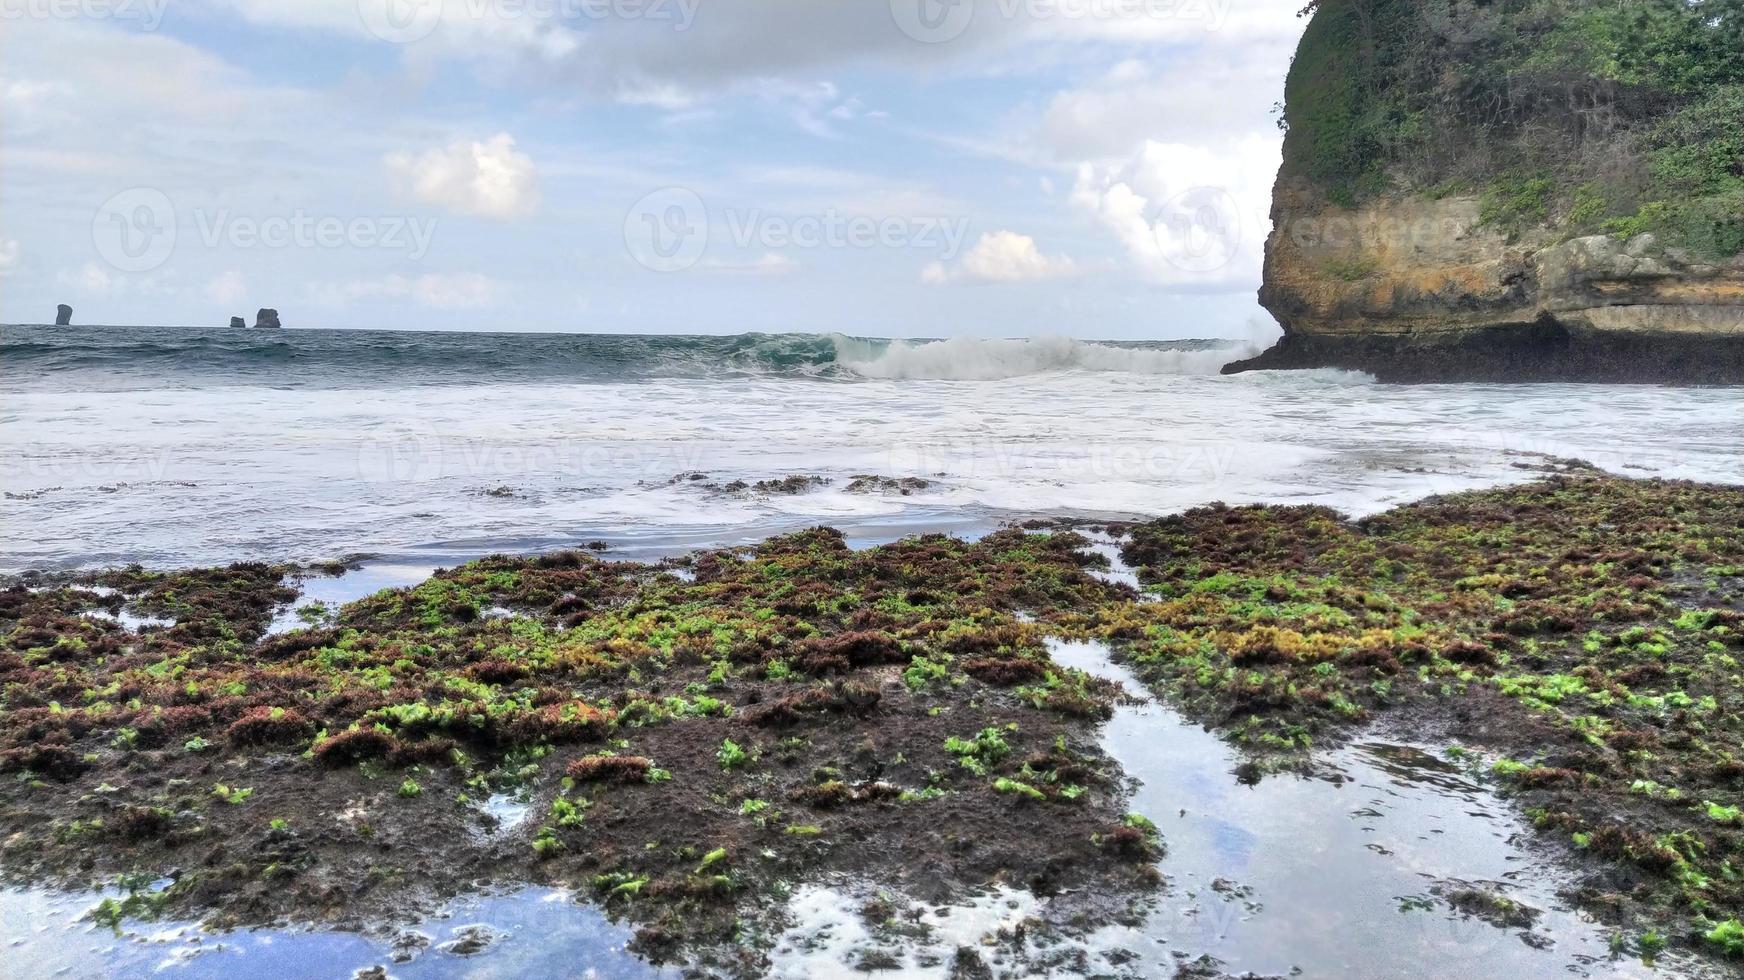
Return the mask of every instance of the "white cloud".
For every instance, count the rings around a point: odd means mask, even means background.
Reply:
[[[953,267],[937,261],[922,271],[922,281],[934,285],[957,283],[1005,283],[1060,278],[1077,274],[1077,264],[1067,256],[1048,256],[1041,252],[1033,238],[1010,231],[998,231],[984,234],[974,247]]]
[[[772,79],[816,79],[844,66],[869,64],[928,70],[970,64],[989,52],[1003,52],[1017,64],[1051,60],[1020,49],[1053,46],[1148,46],[1177,48],[1229,40],[1234,43],[1299,33],[1292,6],[1282,0],[969,0],[951,7],[943,24],[928,22],[938,0],[768,0],[703,8],[700,0],[636,4],[515,3],[472,0],[199,0],[258,24],[318,31],[360,40],[398,44],[407,63],[421,67],[442,59],[471,63],[492,81],[511,78],[635,104],[676,108],[715,98],[743,84],[761,85]]]
[[[697,268],[704,271],[728,274],[759,276],[783,276],[796,271],[799,267],[798,263],[789,257],[775,252],[768,252],[755,260],[748,262],[731,262],[715,259],[706,259],[699,263]]]
[[[216,304],[226,306],[234,304],[244,299],[247,293],[246,283],[238,270],[228,270],[210,281],[205,288],[206,296]]]
[[[1276,137],[1256,135],[1211,146],[1148,141],[1128,160],[1111,165],[1081,164],[1071,200],[1117,238],[1137,270],[1147,278],[1163,284],[1211,291],[1247,289],[1259,283],[1263,258],[1263,246],[1270,229],[1270,190],[1280,159],[1280,144]]]
[[[496,301],[498,289],[497,281],[483,275],[467,273],[451,275],[427,274],[414,278],[398,275],[390,275],[376,279],[354,280],[338,283],[317,284],[311,291],[317,301],[327,306],[344,307],[359,299],[407,299],[421,307],[448,310],[478,309],[490,306]]]
[[[3,278],[17,271],[21,263],[21,250],[18,241],[7,239],[0,239],[0,278]]]
[[[1288,64],[1288,49],[1267,47],[1260,52],[1210,49],[1178,54],[1153,62],[1125,60],[1090,82],[1057,93],[1048,103],[1033,138],[1043,159],[1078,161],[1125,157],[1146,140],[1210,143],[1268,131],[1272,105],[1282,96],[1278,65]]]
[[[207,6],[230,11],[252,23],[278,28],[308,29],[341,35],[351,39],[404,45],[410,57],[442,56],[471,59],[529,57],[556,60],[575,54],[583,44],[584,33],[567,27],[558,15],[596,9],[599,4],[503,2],[472,0],[301,0],[197,0]],[[685,0],[685,8],[693,11],[695,0]],[[670,3],[659,5],[676,11],[677,3]]]
[[[75,272],[62,272],[58,277],[60,284],[80,289],[88,293],[102,294],[107,293],[118,285],[118,280],[100,265],[93,262],[86,264]]]
[[[412,288],[412,298],[418,305],[439,309],[476,309],[493,305],[497,296],[497,282],[481,274],[466,274],[451,276],[428,274],[415,279]]]
[[[1240,44],[1282,37],[1293,41],[1303,28],[1296,14],[1303,4],[1292,2],[1250,2],[1246,0],[1036,0],[1020,5],[1042,15],[1051,10],[1055,15],[1033,18],[1032,31],[1086,41],[1145,42],[1162,45],[1196,45],[1230,38]],[[1013,0],[995,0],[1008,5]]]
[[[399,190],[423,202],[436,205],[460,214],[504,220],[529,216],[536,211],[541,201],[537,170],[531,158],[515,149],[515,138],[504,132],[483,141],[458,141],[445,148],[433,149],[415,157],[405,153],[389,155],[384,162],[390,178]]]

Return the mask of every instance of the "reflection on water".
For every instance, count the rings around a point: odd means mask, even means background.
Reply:
[[[473,980],[543,977],[639,978],[671,975],[646,964],[624,950],[631,931],[608,923],[598,911],[575,902],[567,892],[533,888],[502,896],[466,898],[408,929],[383,937],[309,930],[250,930],[214,935],[187,923],[126,923],[120,932],[79,920],[102,896],[11,889],[0,891],[0,943],[4,943],[6,963],[0,974],[11,977],[142,977],[158,975],[194,980],[254,977],[287,980],[341,980],[378,965],[400,980],[464,977]]]
[[[1139,781],[1131,807],[1156,821],[1168,847],[1160,866],[1171,884],[1142,927],[1103,929],[1091,945],[1130,951],[1160,970],[1167,954],[1214,955],[1227,971],[1351,978],[1417,976],[1566,977],[1572,975],[1615,977],[1682,976],[1697,972],[1697,964],[1661,959],[1656,970],[1630,960],[1609,958],[1609,932],[1556,896],[1567,879],[1525,850],[1532,832],[1508,807],[1454,766],[1419,748],[1369,742],[1331,753],[1325,761],[1334,778],[1270,777],[1251,787],[1231,775],[1240,758],[1222,741],[1154,701],[1119,707],[1105,732],[1104,747]],[[1530,932],[1502,929],[1452,912],[1434,898],[1449,883],[1479,885],[1545,912]],[[1132,692],[1145,690],[1099,643],[1055,643],[1052,652],[1058,662],[1122,682]]]

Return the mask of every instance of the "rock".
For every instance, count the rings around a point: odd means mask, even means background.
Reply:
[[[862,474],[855,476],[846,488],[846,492],[858,494],[896,494],[907,496],[915,492],[929,488],[932,484],[926,479],[915,477],[905,477],[897,478]]]
[[[390,957],[394,963],[401,964],[412,962],[431,945],[431,938],[423,934],[408,930],[396,934],[391,941],[391,952]]]
[[[69,305],[63,304],[59,304],[57,310],[57,314],[55,325],[60,326],[65,326],[70,325],[73,309]]]
[[[230,317],[229,326],[232,328],[246,328],[246,322],[243,317],[237,316]]]
[[[452,956],[467,957],[479,955],[506,939],[508,934],[486,925],[468,925],[454,930],[453,934],[455,938],[441,944],[436,948],[441,952]]]
[[[1699,239],[1684,240],[1674,226],[1625,238],[1597,233],[1605,216],[1574,217],[1567,187],[1552,181],[1536,192],[1505,169],[1514,140],[1558,132],[1579,122],[1548,99],[1521,105],[1500,145],[1469,138],[1459,127],[1484,113],[1442,89],[1403,93],[1418,78],[1443,79],[1457,75],[1454,56],[1434,45],[1411,47],[1413,38],[1437,36],[1432,5],[1398,4],[1395,21],[1364,42],[1385,47],[1364,56],[1351,37],[1354,3],[1316,4],[1286,87],[1284,164],[1276,181],[1260,302],[1285,330],[1282,342],[1260,356],[1226,366],[1225,371],[1334,367],[1368,371],[1384,381],[1568,381],[1721,384],[1744,382],[1744,254],[1716,254]],[[1343,120],[1362,113],[1369,98],[1430,105],[1428,131],[1448,134],[1392,158],[1364,144],[1356,157],[1340,158]],[[1648,179],[1633,156],[1586,147],[1566,162],[1574,174],[1590,159],[1615,160],[1613,171],[1583,175],[1602,190]],[[1683,102],[1669,98],[1635,98],[1617,131],[1649,131]],[[1401,64],[1418,73],[1359,90],[1353,105],[1336,102],[1350,71],[1388,71]],[[1484,22],[1527,24],[1530,12],[1554,9],[1549,0],[1528,0],[1520,5],[1487,5]],[[1387,178],[1366,185],[1357,176],[1384,173]]]
[[[1411,383],[1446,381],[1565,381],[1724,384],[1744,382],[1744,262],[1697,262],[1687,249],[1664,246],[1650,234],[1623,240],[1603,234],[1559,239],[1551,229],[1530,229],[1513,236],[1482,224],[1479,195],[1455,195],[1435,200],[1405,192],[1380,195],[1353,209],[1336,204],[1308,180],[1286,174],[1277,183],[1261,301],[1285,329],[1285,339],[1261,356],[1225,366],[1226,374],[1259,369],[1345,368],[1367,371],[1383,381]]]
[[[263,308],[258,311],[255,324],[255,329],[277,329],[281,327],[278,310],[269,308]]]
[[[1628,240],[1624,250],[1628,255],[1638,258],[1644,257],[1658,245],[1658,238],[1652,233],[1642,233]]]

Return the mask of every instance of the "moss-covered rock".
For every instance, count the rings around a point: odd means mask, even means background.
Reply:
[[[1734,0],[1614,2],[1607,0],[1323,0],[1315,4],[1287,83],[1284,121],[1288,129],[1261,300],[1286,328],[1285,342],[1245,368],[1348,366],[1398,380],[1521,379],[1744,381],[1744,5]]]

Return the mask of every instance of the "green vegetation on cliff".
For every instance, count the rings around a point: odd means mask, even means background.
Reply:
[[[1569,234],[1653,232],[1702,256],[1721,257],[1744,253],[1744,0],[1317,0],[1287,85],[1285,174],[1308,177],[1342,205],[1388,190],[1481,194],[1486,221],[1510,231],[1545,224]]]

